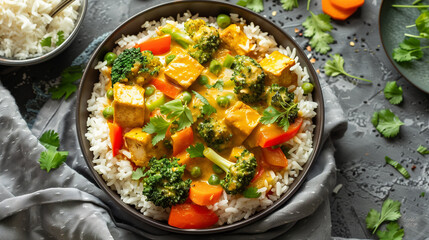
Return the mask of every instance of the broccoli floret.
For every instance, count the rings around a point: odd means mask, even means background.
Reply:
[[[235,156],[237,160],[235,163],[229,161],[217,154],[214,150],[210,148],[206,148],[203,152],[204,156],[224,170],[226,174],[225,178],[220,182],[221,185],[228,194],[235,194],[242,193],[250,183],[254,177],[256,172],[257,164],[256,159],[253,154],[246,149],[242,151],[239,156]]]
[[[209,146],[221,151],[226,147],[229,141],[233,137],[231,132],[223,120],[220,120],[212,118],[208,118],[201,122],[197,126],[197,130],[200,136],[207,144]]]
[[[143,174],[143,195],[147,197],[148,200],[153,202],[156,206],[160,206],[166,208],[178,204],[184,203],[188,197],[191,181],[190,179],[184,180],[182,178],[185,169],[185,165],[179,165],[177,158],[170,159],[164,158],[157,160],[156,158],[152,158],[149,162],[149,170]]]
[[[294,102],[294,93],[292,92],[288,92],[288,90],[286,87],[280,86],[276,84],[272,84],[269,90],[269,93],[268,104],[274,107],[278,110],[282,112],[286,112],[287,113],[283,116],[287,118],[284,121],[288,120],[290,122],[294,122],[297,117],[298,117],[298,113],[299,109],[297,104],[295,103]]]
[[[142,85],[147,82],[153,77],[157,75],[161,68],[163,66],[158,57],[156,57],[149,51],[145,51],[141,52],[139,48],[132,48],[125,50],[114,60],[111,73],[112,81],[112,86],[117,82],[129,82],[131,81],[137,84]]]
[[[185,29],[192,38],[195,44],[188,47],[188,53],[200,63],[202,64],[208,62],[219,47],[220,41],[219,33],[217,29],[211,26],[207,26],[205,22],[200,19],[195,20],[188,20],[185,24]]]
[[[247,56],[237,55],[235,57],[232,65],[233,73],[231,80],[233,80],[235,84],[234,91],[237,95],[239,99],[245,103],[251,104],[258,102],[262,99],[264,91],[265,74],[261,66],[253,59]]]

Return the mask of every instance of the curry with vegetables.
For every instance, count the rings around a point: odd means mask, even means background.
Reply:
[[[124,154],[123,150],[130,153],[129,160],[134,168],[133,179],[143,183],[143,196],[157,206],[170,209],[169,225],[181,228],[208,228],[218,221],[218,216],[208,206],[215,205],[224,194],[236,195],[246,198],[258,198],[264,185],[267,194],[275,183],[270,172],[281,173],[288,169],[288,141],[298,133],[304,119],[293,91],[298,87],[297,75],[290,70],[296,63],[294,59],[278,51],[267,53],[258,49],[257,44],[248,37],[239,23],[232,23],[229,16],[222,14],[217,17],[219,29],[201,19],[189,19],[181,29],[171,22],[158,28],[156,36],[137,44],[132,48],[126,49],[118,55],[112,52],[107,53],[104,59],[109,71],[109,82],[105,87],[108,101],[103,113],[108,122],[110,139],[113,156]],[[304,94],[310,94],[313,89],[312,83],[305,83]]]

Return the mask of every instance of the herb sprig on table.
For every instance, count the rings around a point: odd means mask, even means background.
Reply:
[[[336,76],[341,75],[345,75],[349,77],[368,82],[372,82],[372,81],[367,79],[354,76],[348,73],[344,70],[344,59],[338,54],[336,54],[332,56],[332,60],[328,60],[325,65],[324,67],[325,73],[326,75],[335,77]]]
[[[371,121],[374,126],[384,137],[389,138],[397,136],[399,132],[400,128],[400,126],[404,124],[397,116],[388,109],[386,109],[378,112],[374,112]]]
[[[304,36],[310,39],[309,43],[312,48],[317,52],[325,54],[332,48],[328,45],[334,42],[334,38],[328,33],[333,29],[333,27],[330,22],[331,18],[325,14],[320,14],[316,15],[310,11],[311,15],[306,18],[302,25],[306,29],[304,32]]]
[[[384,94],[386,98],[387,99],[388,99],[390,103],[395,105],[401,103],[403,99],[403,95],[402,97],[403,92],[402,87],[398,86],[396,82],[394,81],[390,81],[388,82],[387,82],[385,87],[384,90]]]
[[[41,152],[39,160],[38,160],[40,164],[40,168],[48,172],[54,168],[58,168],[66,159],[68,155],[68,151],[56,151],[60,145],[59,135],[53,130],[45,131],[39,139],[39,141],[46,149],[45,151]]]
[[[65,99],[68,99],[69,96],[77,90],[77,86],[73,83],[82,77],[82,70],[83,70],[81,66],[72,66],[67,68],[61,73],[61,81],[59,85],[55,87],[53,87],[48,90],[52,95],[52,99],[60,99],[64,96]]]
[[[372,230],[373,235],[375,232],[380,239],[401,239],[404,235],[404,230],[400,228],[397,222],[392,222],[397,220],[401,217],[400,208],[401,204],[399,201],[395,201],[390,199],[386,199],[383,203],[381,213],[374,209],[370,209],[369,213],[367,214],[366,221],[366,225],[369,230]],[[386,227],[386,231],[377,230],[383,222],[387,221],[391,221]]]

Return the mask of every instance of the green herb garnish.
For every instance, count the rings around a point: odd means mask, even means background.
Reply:
[[[43,39],[40,41],[41,46],[44,47],[51,47],[52,41],[51,43],[52,37],[47,37]]]
[[[58,168],[66,159],[68,155],[68,151],[57,151],[60,144],[58,132],[57,134],[54,130],[48,130],[42,134],[42,135],[39,139],[40,143],[47,149],[45,151],[41,152],[39,160],[38,160],[40,164],[40,168],[48,172],[54,168]]]
[[[261,194],[262,193],[258,192],[258,188],[254,187],[250,187],[248,188],[243,192],[243,196],[246,198],[258,198]]]
[[[429,149],[421,145],[417,148],[417,150],[418,152],[423,155],[429,154]]]
[[[310,11],[311,16],[308,16],[306,20],[302,24],[306,29],[304,32],[304,36],[310,39],[309,43],[314,50],[323,54],[325,54],[332,48],[328,45],[334,42],[334,38],[328,33],[333,29],[333,27],[330,22],[331,18],[325,14],[321,14],[315,15]]]
[[[299,6],[298,4],[298,0],[283,0],[279,1],[282,3],[282,8],[288,11],[292,10],[293,9],[298,7]]]
[[[138,180],[142,178],[144,173],[143,173],[145,168],[144,167],[142,168],[138,168],[134,171],[132,173],[132,177],[131,175],[132,180]]]
[[[326,75],[335,77],[336,76],[341,75],[345,75],[352,78],[368,82],[373,82],[370,80],[358,77],[352,75],[347,73],[344,69],[344,59],[338,54],[334,54],[336,55],[330,56],[334,59],[327,61],[324,67],[325,73]]]
[[[386,109],[378,112],[374,112],[373,116],[371,120],[371,121],[374,126],[383,136],[387,138],[394,137],[399,133],[400,127],[400,126],[404,124],[404,123],[400,121],[398,117],[388,109]]]
[[[399,47],[394,49],[392,54],[393,58],[396,62],[409,62],[409,61],[421,59],[423,57],[423,53],[422,49],[429,48],[429,46],[421,47],[420,44],[420,40],[415,38],[405,38],[403,42],[399,44]]]
[[[199,100],[204,104],[201,111],[202,114],[208,116],[212,114],[217,112],[215,108],[212,106],[210,104],[207,99],[197,92],[196,91],[192,91]]]
[[[404,235],[404,229],[401,229],[398,223],[396,222],[390,222],[390,223],[386,225],[386,231],[381,231],[379,229],[376,233],[379,238],[379,240],[402,240]]]
[[[386,199],[383,204],[382,207],[381,213],[373,209],[370,210],[366,218],[366,225],[369,230],[373,230],[372,234],[373,233],[375,233],[378,228],[383,222],[388,221],[395,221],[399,219],[401,215],[400,210],[401,203],[399,201],[395,201],[390,199]]]
[[[264,10],[264,7],[263,0],[239,0],[236,4],[240,6],[246,7],[255,12],[260,12]]]
[[[57,31],[58,40],[57,38],[56,46],[58,46],[62,44],[65,40],[64,33],[63,31],[59,31],[58,33]]]
[[[195,146],[189,146],[186,150],[190,155],[191,158],[202,157],[204,157],[203,152],[205,148],[203,144],[201,143],[196,143]]]
[[[397,162],[386,156],[385,155],[385,159],[386,163],[392,166],[399,172],[407,179],[411,177],[410,176],[408,172],[402,165]]]
[[[384,90],[384,94],[386,98],[387,99],[388,99],[391,104],[398,104],[402,102],[403,98],[402,93],[403,95],[403,92],[402,87],[398,86],[396,82],[394,81],[390,81],[392,82],[387,82],[385,87]]]
[[[73,83],[82,77],[82,67],[80,66],[73,66],[66,68],[61,74],[61,81],[59,85],[55,87],[53,87],[48,90],[52,95],[52,99],[61,99],[64,95],[67,100],[69,96],[77,90],[77,86]]]

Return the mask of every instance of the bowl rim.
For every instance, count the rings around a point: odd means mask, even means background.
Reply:
[[[66,49],[73,41],[76,37],[81,27],[87,11],[88,4],[88,0],[80,0],[81,2],[78,19],[76,19],[75,26],[70,34],[61,45],[46,53],[42,55],[30,58],[20,60],[16,59],[7,58],[3,56],[0,56],[0,65],[11,66],[27,66],[36,64],[44,62],[56,56]]]
[[[280,27],[273,23],[268,19],[243,7],[226,2],[222,2],[215,0],[184,0],[159,4],[141,11],[127,19],[111,32],[99,45],[93,53],[88,62],[80,83],[77,96],[76,115],[76,128],[79,144],[86,163],[98,185],[103,189],[116,204],[120,208],[125,211],[135,219],[141,221],[157,228],[171,232],[183,234],[210,234],[231,231],[257,221],[271,213],[287,202],[296,192],[305,180],[308,172],[315,159],[316,159],[322,147],[322,139],[324,128],[325,115],[322,88],[320,84],[318,76],[313,66],[301,48],[299,44]],[[83,150],[84,142],[89,142],[84,135],[87,131],[86,127],[81,128],[81,122],[82,114],[87,113],[87,103],[88,99],[82,99],[82,92],[84,83],[87,78],[88,72],[94,70],[91,69],[93,61],[98,61],[98,55],[102,51],[105,44],[111,41],[112,36],[119,31],[126,25],[140,16],[160,8],[183,3],[199,3],[219,5],[228,8],[229,13],[233,13],[237,10],[246,12],[251,16],[255,17],[264,22],[270,27],[274,27],[281,35],[291,41],[289,47],[294,48],[304,57],[300,57],[300,62],[304,64],[307,69],[311,81],[315,86],[317,97],[312,100],[318,103],[317,114],[312,120],[318,122],[313,133],[313,150],[299,175],[289,187],[291,187],[282,196],[271,205],[265,209],[254,213],[247,219],[240,220],[231,224],[227,224],[213,228],[201,229],[180,229],[169,225],[163,221],[159,221],[145,216],[132,205],[127,204],[122,201],[118,193],[108,187],[103,178],[96,171],[93,167],[92,158],[86,154],[90,149]],[[84,124],[82,126],[86,126],[87,118],[84,118]],[[252,22],[249,18],[245,18],[248,23]],[[81,109],[82,103],[86,106]],[[170,17],[164,15],[159,17]],[[93,90],[93,83],[91,90]]]

